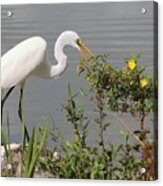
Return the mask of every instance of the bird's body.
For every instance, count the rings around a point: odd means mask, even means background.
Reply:
[[[71,46],[75,48],[80,52],[84,50],[91,55],[92,55],[91,51],[82,43],[78,34],[72,31],[66,31],[61,33],[56,42],[54,48],[54,56],[57,62],[57,64],[48,63],[46,52],[47,48],[47,43],[42,37],[38,36],[32,37],[23,41],[15,46],[2,56],[1,61],[1,96],[2,104],[1,113],[3,108],[3,104],[15,86],[20,85],[22,90],[25,82],[27,78],[31,75],[33,75],[48,79],[53,79],[61,75],[65,70],[67,66],[67,57],[64,53],[64,47],[67,45]],[[21,93],[23,95],[23,89]]]
[[[1,89],[8,89],[23,82],[30,74],[34,73],[38,67],[38,66],[43,64],[45,61],[46,46],[47,46],[46,42],[43,38],[39,37],[33,37],[31,38],[26,40],[20,43],[3,55],[1,59]]]

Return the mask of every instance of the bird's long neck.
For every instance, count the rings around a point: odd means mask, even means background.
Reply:
[[[63,51],[66,44],[63,39],[64,38],[58,38],[54,47],[54,58],[56,59],[57,63],[57,64],[48,63],[47,58],[45,53],[45,57],[44,62],[35,73],[35,75],[36,75],[43,78],[49,79],[53,79],[59,77],[65,70],[67,66],[67,57],[64,53],[64,51]]]
[[[64,48],[66,44],[65,44],[63,39],[62,38],[58,38],[55,44],[54,49],[54,56],[57,62],[57,64],[55,65],[51,65],[50,68],[50,78],[54,78],[59,76],[62,75],[62,74],[65,70],[67,67],[67,57],[64,53]]]
[[[75,42],[79,37],[75,32],[71,31],[66,31],[62,33],[61,33],[56,42],[54,48],[54,56],[57,62],[57,64],[55,65],[49,64],[47,63],[46,52],[44,56],[45,56],[44,62],[41,68],[40,65],[37,69],[36,75],[38,75],[44,78],[52,79],[61,75],[65,70],[67,66],[67,57],[64,52],[64,47],[68,45],[72,47],[78,49],[76,50],[80,51],[80,49],[76,42]],[[41,69],[38,69],[39,68]]]

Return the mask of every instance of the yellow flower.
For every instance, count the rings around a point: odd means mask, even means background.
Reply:
[[[128,66],[130,70],[133,70],[136,66],[136,60],[132,58],[129,60],[128,61]]]
[[[144,78],[140,80],[140,84],[143,89],[148,83],[148,81]]]

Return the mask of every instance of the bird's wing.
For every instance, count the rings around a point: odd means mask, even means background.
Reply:
[[[44,60],[46,48],[46,41],[40,37],[34,37],[20,43],[3,55],[1,59],[1,89],[4,89],[9,88],[18,84],[25,80]]]

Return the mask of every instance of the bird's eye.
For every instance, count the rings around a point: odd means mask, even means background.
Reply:
[[[76,43],[80,46],[82,44],[81,39],[78,38],[76,41]]]

